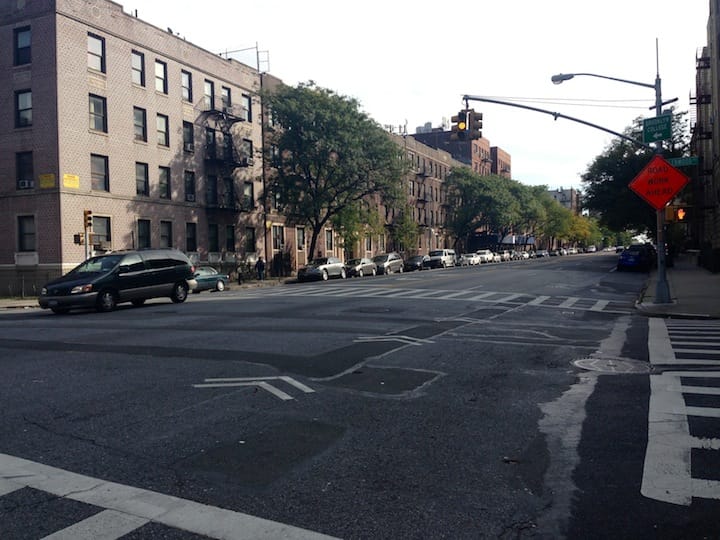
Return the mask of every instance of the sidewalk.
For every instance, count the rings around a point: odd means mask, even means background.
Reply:
[[[658,304],[654,303],[656,292],[657,272],[653,271],[650,275],[646,287],[636,305],[638,311],[648,316],[657,317],[696,318],[720,318],[720,273],[714,274],[696,264],[696,257],[688,254],[683,254],[676,257],[674,266],[667,269],[667,277],[672,303]]]

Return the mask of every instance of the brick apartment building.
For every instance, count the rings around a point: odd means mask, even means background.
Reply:
[[[0,113],[0,229],[7,240],[0,245],[0,291],[4,294],[35,294],[37,285],[81,262],[89,252],[138,247],[177,247],[199,260],[228,261],[250,257],[263,250],[264,214],[258,203],[262,196],[259,151],[262,147],[262,128],[258,93],[261,82],[258,70],[232,60],[227,60],[123,12],[121,5],[108,1],[36,0],[0,3],[0,65],[5,76],[0,81],[0,93],[7,105]],[[76,243],[83,236],[84,210],[92,211],[92,234],[89,246]]]

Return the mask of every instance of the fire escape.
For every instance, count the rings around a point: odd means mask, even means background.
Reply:
[[[248,110],[243,106],[232,104],[227,96],[205,96],[203,103],[203,114],[205,122],[205,136],[204,159],[206,166],[206,198],[205,203],[209,217],[238,213],[252,209],[253,201],[245,200],[244,193],[238,193],[234,178],[234,172],[239,168],[246,168],[253,165],[252,145],[249,140],[236,140],[240,136],[234,136],[233,125],[248,121]]]

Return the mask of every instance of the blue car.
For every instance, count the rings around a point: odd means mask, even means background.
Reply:
[[[654,249],[651,245],[645,244],[633,244],[620,253],[617,264],[617,271],[630,270],[635,270],[647,272],[654,266],[656,254]]]

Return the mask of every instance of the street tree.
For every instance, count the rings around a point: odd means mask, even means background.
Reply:
[[[290,222],[307,224],[311,227],[310,254],[315,257],[318,238],[334,216],[359,208],[358,203],[364,200],[374,204],[396,205],[402,189],[401,181],[406,165],[400,147],[394,143],[381,126],[360,110],[358,101],[308,82],[294,87],[283,84],[263,95],[264,103],[269,109],[273,124],[267,127],[271,144],[267,146],[267,159],[272,163],[273,171],[267,182],[268,190]]]

